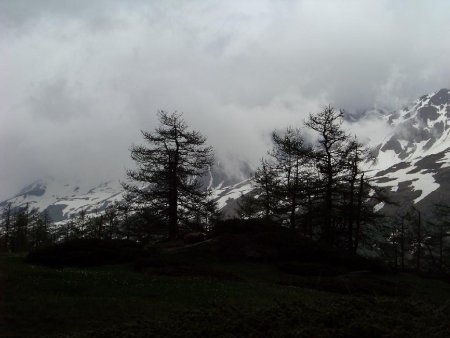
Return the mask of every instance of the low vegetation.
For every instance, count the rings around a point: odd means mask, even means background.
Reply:
[[[248,260],[232,261],[194,251],[191,252],[155,254],[152,260],[84,268],[65,266],[54,268],[25,263],[22,256],[1,256],[0,261],[3,288],[2,311],[6,320],[2,335],[9,337],[285,337],[424,337],[444,337],[450,335],[450,285],[442,281],[423,278],[408,274],[388,274],[357,270],[352,267],[296,261],[274,261]]]
[[[39,248],[30,252],[26,258],[26,262],[30,263],[60,268],[69,266],[76,267],[84,267],[123,263],[129,263],[146,254],[141,245],[131,241],[121,240],[80,239],[76,239],[45,247]]]

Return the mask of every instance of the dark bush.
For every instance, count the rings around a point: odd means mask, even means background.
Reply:
[[[81,239],[77,239],[53,245],[48,247],[35,250],[29,253],[26,259],[26,263],[55,267],[73,266],[74,267],[85,267],[112,264],[117,264],[131,262],[145,255],[143,248],[138,244],[132,241],[120,240]]]
[[[336,276],[348,272],[348,271],[345,267],[320,264],[315,263],[290,261],[278,264],[278,268],[282,271],[291,274],[305,276]]]
[[[201,232],[190,232],[183,237],[184,244],[193,244],[201,242],[205,240],[205,234]]]
[[[348,271],[365,270],[383,272],[387,270],[386,266],[379,261],[369,259],[343,251],[303,236],[296,231],[268,220],[254,219],[247,220],[234,219],[220,222],[213,231],[216,236],[213,251],[221,257],[235,259],[251,259],[274,260],[305,262],[322,265],[322,269],[328,265],[334,271],[330,274],[337,273],[333,267],[345,267]],[[313,274],[319,271],[303,272]],[[325,270],[318,274],[326,274]]]
[[[279,224],[270,220],[266,219],[230,219],[228,220],[218,221],[215,225],[213,231],[213,235],[216,237],[225,234],[251,234],[258,233],[266,231],[277,230],[281,228]]]
[[[228,258],[240,259],[244,258],[259,259],[293,259],[302,256],[302,251],[309,252],[314,247],[314,243],[310,240],[302,236],[288,228],[266,220],[253,219],[249,220],[242,220],[234,219],[225,221],[219,222],[214,231],[216,237],[213,251],[219,255]]]

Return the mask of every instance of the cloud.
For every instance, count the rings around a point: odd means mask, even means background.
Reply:
[[[450,4],[445,1],[311,1],[189,1],[72,1],[66,0],[14,1],[0,0],[0,27],[2,31],[0,69],[0,171],[1,197],[6,197],[31,180],[47,175],[80,178],[92,182],[122,175],[125,167],[131,166],[128,150],[130,143],[140,143],[139,129],[154,129],[157,109],[183,111],[189,124],[206,135],[220,158],[226,159],[231,171],[234,158],[244,158],[254,163],[267,151],[269,131],[289,125],[300,125],[307,114],[329,103],[352,112],[374,107],[393,109],[426,93],[450,86],[450,66],[447,60],[450,50],[446,34],[450,29]],[[378,136],[380,128],[370,128],[370,123],[365,130]]]

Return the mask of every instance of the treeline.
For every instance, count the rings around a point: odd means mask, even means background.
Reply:
[[[197,131],[191,131],[180,113],[168,113],[161,110],[158,114],[160,124],[153,132],[141,131],[146,145],[132,145],[131,150],[131,157],[136,163],[136,169],[127,171],[129,182],[123,184],[125,192],[123,202],[108,206],[105,210],[87,213],[85,209],[70,219],[52,227],[47,214],[40,214],[34,209],[30,211],[28,205],[24,208],[13,208],[9,203],[4,211],[1,224],[0,234],[5,251],[23,251],[56,242],[83,238],[132,240],[144,244],[163,239],[178,240],[186,233],[195,231],[202,233],[209,231],[219,215],[215,203],[210,197],[211,192],[203,187],[200,178],[214,162],[213,148],[206,145],[206,138]],[[35,240],[33,229],[40,229],[44,218],[46,240]]]
[[[78,213],[66,220],[54,223],[46,210],[41,212],[36,208],[31,208],[27,205],[20,207],[13,207],[11,203],[7,203],[0,211],[0,252],[24,252],[61,242],[84,238],[106,240],[115,239],[128,240],[145,244],[166,238],[167,234],[166,226],[146,209],[133,209],[125,202],[117,202],[108,206],[103,210],[97,210],[88,213],[88,209],[83,209]]]
[[[28,204],[23,207],[19,207],[13,208],[11,203],[6,203],[0,212],[0,218],[3,222],[0,222],[0,251],[12,252],[25,251],[44,246],[53,243],[56,239],[52,233],[52,222],[47,212],[40,213],[37,208],[30,208]]]
[[[370,164],[375,160],[371,150],[343,128],[343,111],[327,106],[317,113],[309,115],[303,125],[274,131],[271,136],[272,147],[262,160],[253,177],[254,190],[240,199],[238,213],[240,218],[256,220],[266,223],[277,224],[312,240],[353,255],[359,253],[381,257],[399,269],[409,269],[443,271],[448,269],[450,208],[443,205],[437,207],[433,222],[423,220],[419,210],[412,209],[396,218],[388,218],[376,211],[381,203],[390,203],[382,189],[371,184]],[[136,163],[136,168],[127,172],[129,180],[124,185],[124,200],[98,212],[83,210],[69,220],[53,225],[47,213],[41,213],[29,207],[13,208],[9,203],[3,207],[0,234],[0,248],[5,251],[24,251],[57,242],[82,238],[109,239],[122,239],[148,244],[165,239],[177,241],[187,234],[195,232],[204,236],[212,233],[220,214],[209,190],[203,186],[200,179],[214,162],[213,151],[199,131],[190,130],[182,114],[160,111],[158,115],[160,124],[153,132],[141,131],[145,144],[131,146],[131,157]]]
[[[254,175],[255,192],[242,198],[238,214],[243,218],[265,218],[331,246],[355,253],[363,246],[368,247],[374,236],[370,233],[379,216],[374,211],[374,205],[385,199],[378,189],[370,185],[370,178],[363,166],[371,160],[371,152],[353,136],[343,129],[343,111],[328,106],[315,114],[310,114],[302,128],[289,127],[284,131],[274,131],[272,135],[272,148]],[[125,192],[125,200],[92,217],[87,217],[85,211],[56,228],[48,238],[58,241],[77,238],[126,239],[147,243],[156,238],[166,236],[172,240],[178,239],[188,232],[196,231],[203,233],[210,231],[219,217],[217,207],[209,191],[202,186],[200,178],[214,162],[213,149],[206,144],[206,138],[197,131],[191,131],[181,114],[159,111],[160,124],[153,132],[141,131],[145,144],[131,146],[131,157],[136,163],[136,169],[127,171],[129,181],[123,185]],[[306,133],[314,135],[306,138]]]
[[[382,256],[385,260],[390,262],[392,266],[401,271],[409,270],[448,273],[450,270],[450,205],[443,203],[436,203],[432,214],[424,216],[420,210],[413,206],[399,212],[384,223],[385,231],[387,235],[386,240],[381,247]]]
[[[273,131],[272,136],[272,148],[262,161],[254,176],[255,191],[242,199],[240,207],[240,216],[246,218],[270,218],[299,231],[309,237],[353,253],[357,252],[364,240],[366,245],[372,238],[370,232],[376,224],[376,220],[381,216],[373,210],[376,204],[387,200],[380,189],[371,185],[365,166],[373,160],[370,149],[362,145],[358,140],[342,128],[344,111],[328,106],[318,113],[309,115],[302,128],[289,127],[283,131]]]
[[[67,221],[58,228],[58,239],[65,241],[83,238],[107,240],[115,239],[127,240],[147,244],[167,237],[167,227],[156,217],[146,209],[137,209],[133,207],[125,201],[112,203],[103,210],[96,210],[88,214],[86,210],[82,210],[76,215]]]

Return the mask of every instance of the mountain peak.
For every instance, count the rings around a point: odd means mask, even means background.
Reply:
[[[410,105],[388,115],[388,121],[393,127],[393,131],[380,146],[377,155],[378,162],[374,171],[378,171],[376,182],[379,186],[389,187],[398,196],[402,196],[398,203],[403,203],[408,200],[414,203],[420,202],[429,195],[428,202],[432,200],[436,201],[446,194],[446,189],[449,185],[448,179],[450,172],[449,164],[450,156],[450,90],[444,88],[436,92],[422,96]]]

